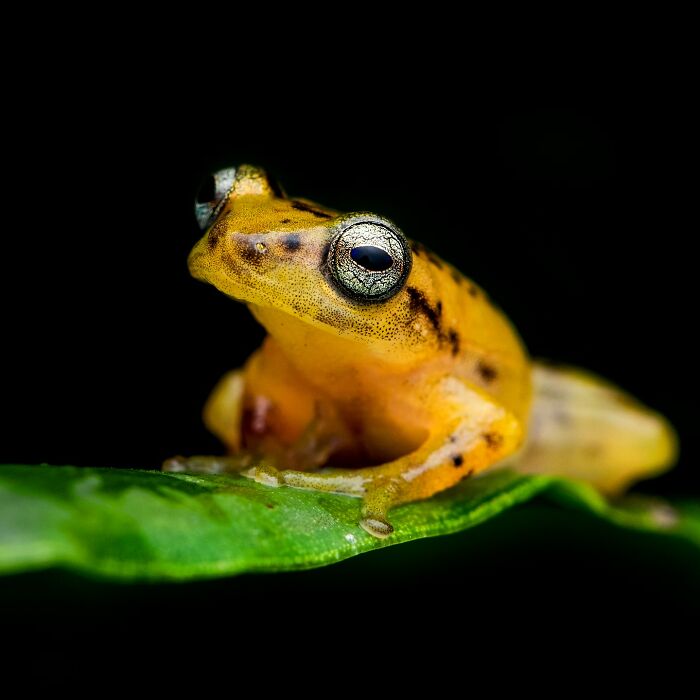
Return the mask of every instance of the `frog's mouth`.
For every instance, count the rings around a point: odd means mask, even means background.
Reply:
[[[188,258],[188,268],[191,275],[198,280],[212,285],[233,301],[240,303],[247,304],[255,301],[255,290],[260,288],[261,284],[242,262],[233,258],[230,254],[222,255],[224,259],[220,262],[207,250],[203,248],[201,240],[193,249]]]
[[[237,303],[241,304],[245,304],[249,303],[247,300],[241,297],[236,296],[233,294],[228,292],[224,292],[225,296],[229,298],[231,300]]]

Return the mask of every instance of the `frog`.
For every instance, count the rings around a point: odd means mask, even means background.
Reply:
[[[262,167],[242,165],[215,172],[198,198],[195,213],[202,235],[187,258],[190,274],[246,306],[268,335],[242,367],[224,374],[203,408],[204,423],[226,446],[226,454],[170,458],[163,465],[164,470],[197,473],[234,472],[271,487],[288,487],[334,493],[359,498],[358,525],[375,538],[389,537],[394,530],[389,515],[392,508],[431,497],[463,481],[504,466],[524,473],[559,474],[586,481],[608,496],[621,493],[634,481],[663,472],[674,460],[678,442],[668,421],[612,384],[584,370],[532,360],[515,327],[483,289],[423,244],[408,238],[392,220],[368,211],[344,213],[300,197],[290,197]]]

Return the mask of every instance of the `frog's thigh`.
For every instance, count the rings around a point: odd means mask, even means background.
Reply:
[[[503,408],[455,378],[446,378],[441,384],[433,402],[435,426],[424,444],[412,453],[384,465],[359,469],[339,469],[318,473],[303,473],[289,470],[274,473],[254,471],[248,475],[270,483],[275,481],[296,487],[329,491],[363,497],[361,526],[374,536],[383,537],[394,531],[387,519],[387,510],[399,504],[426,498],[455,484],[465,477],[485,469],[517,449],[522,439],[522,432],[519,422]]]
[[[232,371],[223,376],[210,395],[203,412],[204,423],[227,447],[229,452],[238,453],[245,442],[243,436],[243,414],[248,408],[253,415],[251,428],[254,434],[248,436],[257,448],[262,439],[269,450],[271,441],[278,445],[290,445],[300,438],[303,432],[315,417],[317,398],[279,350],[273,340],[268,337],[260,348],[252,354],[242,369]]]

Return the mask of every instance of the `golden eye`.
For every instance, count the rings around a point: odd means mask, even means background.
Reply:
[[[234,185],[236,172],[236,168],[231,167],[219,171],[207,177],[200,187],[195,202],[195,215],[200,228],[204,230],[213,223],[227,199]]]
[[[340,227],[331,242],[328,254],[328,268],[333,279],[340,291],[352,298],[363,301],[383,301],[395,295],[402,287],[410,271],[411,263],[411,253],[405,237],[395,226],[386,220],[378,217],[362,215],[352,215],[341,222]]]

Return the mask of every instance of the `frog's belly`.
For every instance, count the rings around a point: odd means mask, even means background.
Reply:
[[[383,401],[370,396],[343,403],[339,408],[339,412],[354,438],[354,444],[347,449],[340,450],[332,456],[331,461],[339,465],[368,466],[382,464],[406,455],[419,447],[428,436],[428,418],[420,408],[413,404],[388,395]]]

